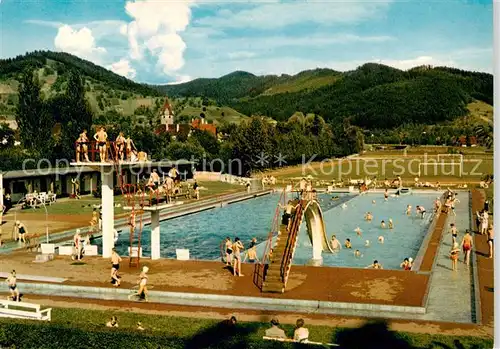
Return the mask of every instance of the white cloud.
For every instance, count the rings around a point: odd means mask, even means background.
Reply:
[[[230,28],[251,28],[266,29],[279,28],[295,24],[310,23],[318,23],[323,25],[357,23],[367,19],[373,18],[387,9],[390,1],[356,1],[331,1],[327,2],[321,1],[305,1],[283,2],[265,3],[255,6],[254,3],[246,5],[248,8],[238,11],[230,11],[226,9],[219,11],[217,15],[208,17],[202,18],[195,23],[211,27]]]
[[[109,66],[106,68],[108,69],[119,75],[132,79],[136,76],[136,69],[132,68],[129,61],[125,59],[121,59],[117,62],[113,63]]]
[[[176,71],[183,67],[185,62],[183,57],[186,45],[179,33],[184,31],[190,22],[191,18],[191,11],[190,7],[194,4],[192,0],[176,1],[137,0],[127,2],[125,6],[126,13],[134,19],[129,23],[126,29],[129,43],[129,54],[131,59],[138,60],[143,58],[144,50],[148,49],[151,54],[157,58],[157,63],[166,75],[174,75]]]
[[[167,83],[167,85],[174,85],[188,82],[194,79],[190,76],[186,75],[178,75],[180,76],[176,76],[176,80],[172,82]]]
[[[86,27],[79,29],[74,29],[70,26],[64,25],[58,28],[58,32],[54,40],[54,45],[58,50],[70,53],[97,63],[100,61],[100,56],[106,52],[105,48],[96,46],[95,40],[91,30]]]
[[[379,63],[397,68],[403,70],[407,70],[417,66],[427,65],[436,66],[455,66],[457,65],[455,61],[447,59],[442,59],[430,56],[421,56],[409,59],[397,60],[386,59],[386,60],[382,59],[377,61]]]

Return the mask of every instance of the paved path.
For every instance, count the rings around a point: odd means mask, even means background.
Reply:
[[[475,321],[474,310],[474,304],[471,280],[472,280],[471,273],[463,263],[463,254],[460,255],[457,272],[453,272],[451,268],[451,261],[449,257],[449,253],[452,245],[452,238],[449,227],[454,221],[459,232],[457,240],[459,245],[466,229],[469,229],[470,225],[469,193],[461,192],[458,197],[460,201],[456,208],[456,216],[450,213],[448,216],[439,245],[436,259],[431,276],[427,308],[427,313],[423,319],[432,320],[469,323]]]

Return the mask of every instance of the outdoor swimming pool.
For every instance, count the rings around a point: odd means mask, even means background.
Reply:
[[[407,204],[414,206],[423,205],[430,213],[436,194],[416,194],[392,198],[384,202],[382,193],[362,195],[354,197],[350,194],[321,194],[319,197],[324,216],[327,231],[329,235],[335,234],[343,245],[346,238],[350,238],[353,246],[352,250],[343,249],[335,254],[323,253],[324,265],[352,267],[365,267],[375,259],[379,260],[385,268],[396,269],[405,257],[415,258],[430,223],[431,213],[423,220],[414,216],[408,218],[404,212]],[[197,259],[213,260],[220,257],[220,243],[226,236],[237,237],[247,246],[252,238],[256,237],[259,243],[264,242],[268,235],[278,200],[278,193],[265,196],[186,216],[160,222],[161,258],[176,258],[175,249],[180,248],[190,249],[190,258]],[[303,224],[299,236],[298,246],[294,258],[294,264],[307,264],[312,255],[312,249]],[[119,236],[116,246],[119,253],[124,256],[128,255],[129,234],[125,232]],[[150,226],[145,226],[141,241],[144,256],[150,256]],[[380,222],[383,218],[387,223],[391,217],[396,227],[392,230],[380,228]],[[364,221],[364,214],[370,210],[375,217],[371,223]],[[358,225],[363,231],[363,237],[358,237],[354,231]],[[359,249],[363,255],[360,259],[354,256],[354,249]],[[382,234],[385,239],[384,244],[378,244],[377,239]],[[260,259],[265,244],[258,247]],[[365,247],[365,240],[370,240],[370,247]],[[340,200],[331,200],[332,196],[339,196]],[[345,201],[347,208],[341,208]],[[372,204],[372,200],[376,200],[376,204]]]

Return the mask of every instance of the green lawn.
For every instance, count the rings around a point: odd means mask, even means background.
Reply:
[[[102,200],[89,195],[85,195],[80,200],[74,199],[63,199],[50,206],[46,206],[49,215],[84,215],[88,216],[90,220],[93,209],[93,205],[99,205]],[[201,186],[207,188],[207,190],[200,190],[200,200],[207,196],[220,195],[239,190],[245,190],[244,186],[230,184],[222,182],[197,182]],[[117,195],[115,198],[115,204],[121,204],[121,207],[115,207],[115,215],[125,214],[125,212],[122,208],[124,201],[122,195]],[[22,210],[20,214],[24,212],[32,214],[33,213],[39,213],[44,216],[45,212],[42,207],[41,209],[30,209]]]
[[[82,309],[68,309],[54,308],[52,314],[52,323],[45,323],[6,319],[0,319],[0,346],[14,348],[179,348],[283,348],[310,347],[261,340],[265,330],[269,327],[269,323],[249,322],[239,322],[234,329],[228,329],[220,326],[218,320],[150,315],[116,311],[102,311]],[[344,349],[357,348],[363,349],[376,348],[457,348],[492,348],[493,343],[491,339],[476,337],[465,337],[419,334],[388,331],[384,323],[372,323],[357,329],[349,329],[306,325],[310,333],[309,339],[313,341],[340,343]],[[105,328],[105,324],[113,314],[118,318],[119,328]],[[290,324],[281,326],[289,337],[293,334],[293,328]],[[146,330],[143,332],[136,330],[136,324],[140,320]]]

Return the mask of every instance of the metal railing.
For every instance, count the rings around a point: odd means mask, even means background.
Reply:
[[[302,219],[301,219],[303,208],[305,201],[301,200],[293,216],[293,220],[291,224],[282,259],[281,260],[280,271],[280,275],[284,283],[286,283],[288,275],[288,269],[293,257],[295,244],[297,239],[298,233]]]

